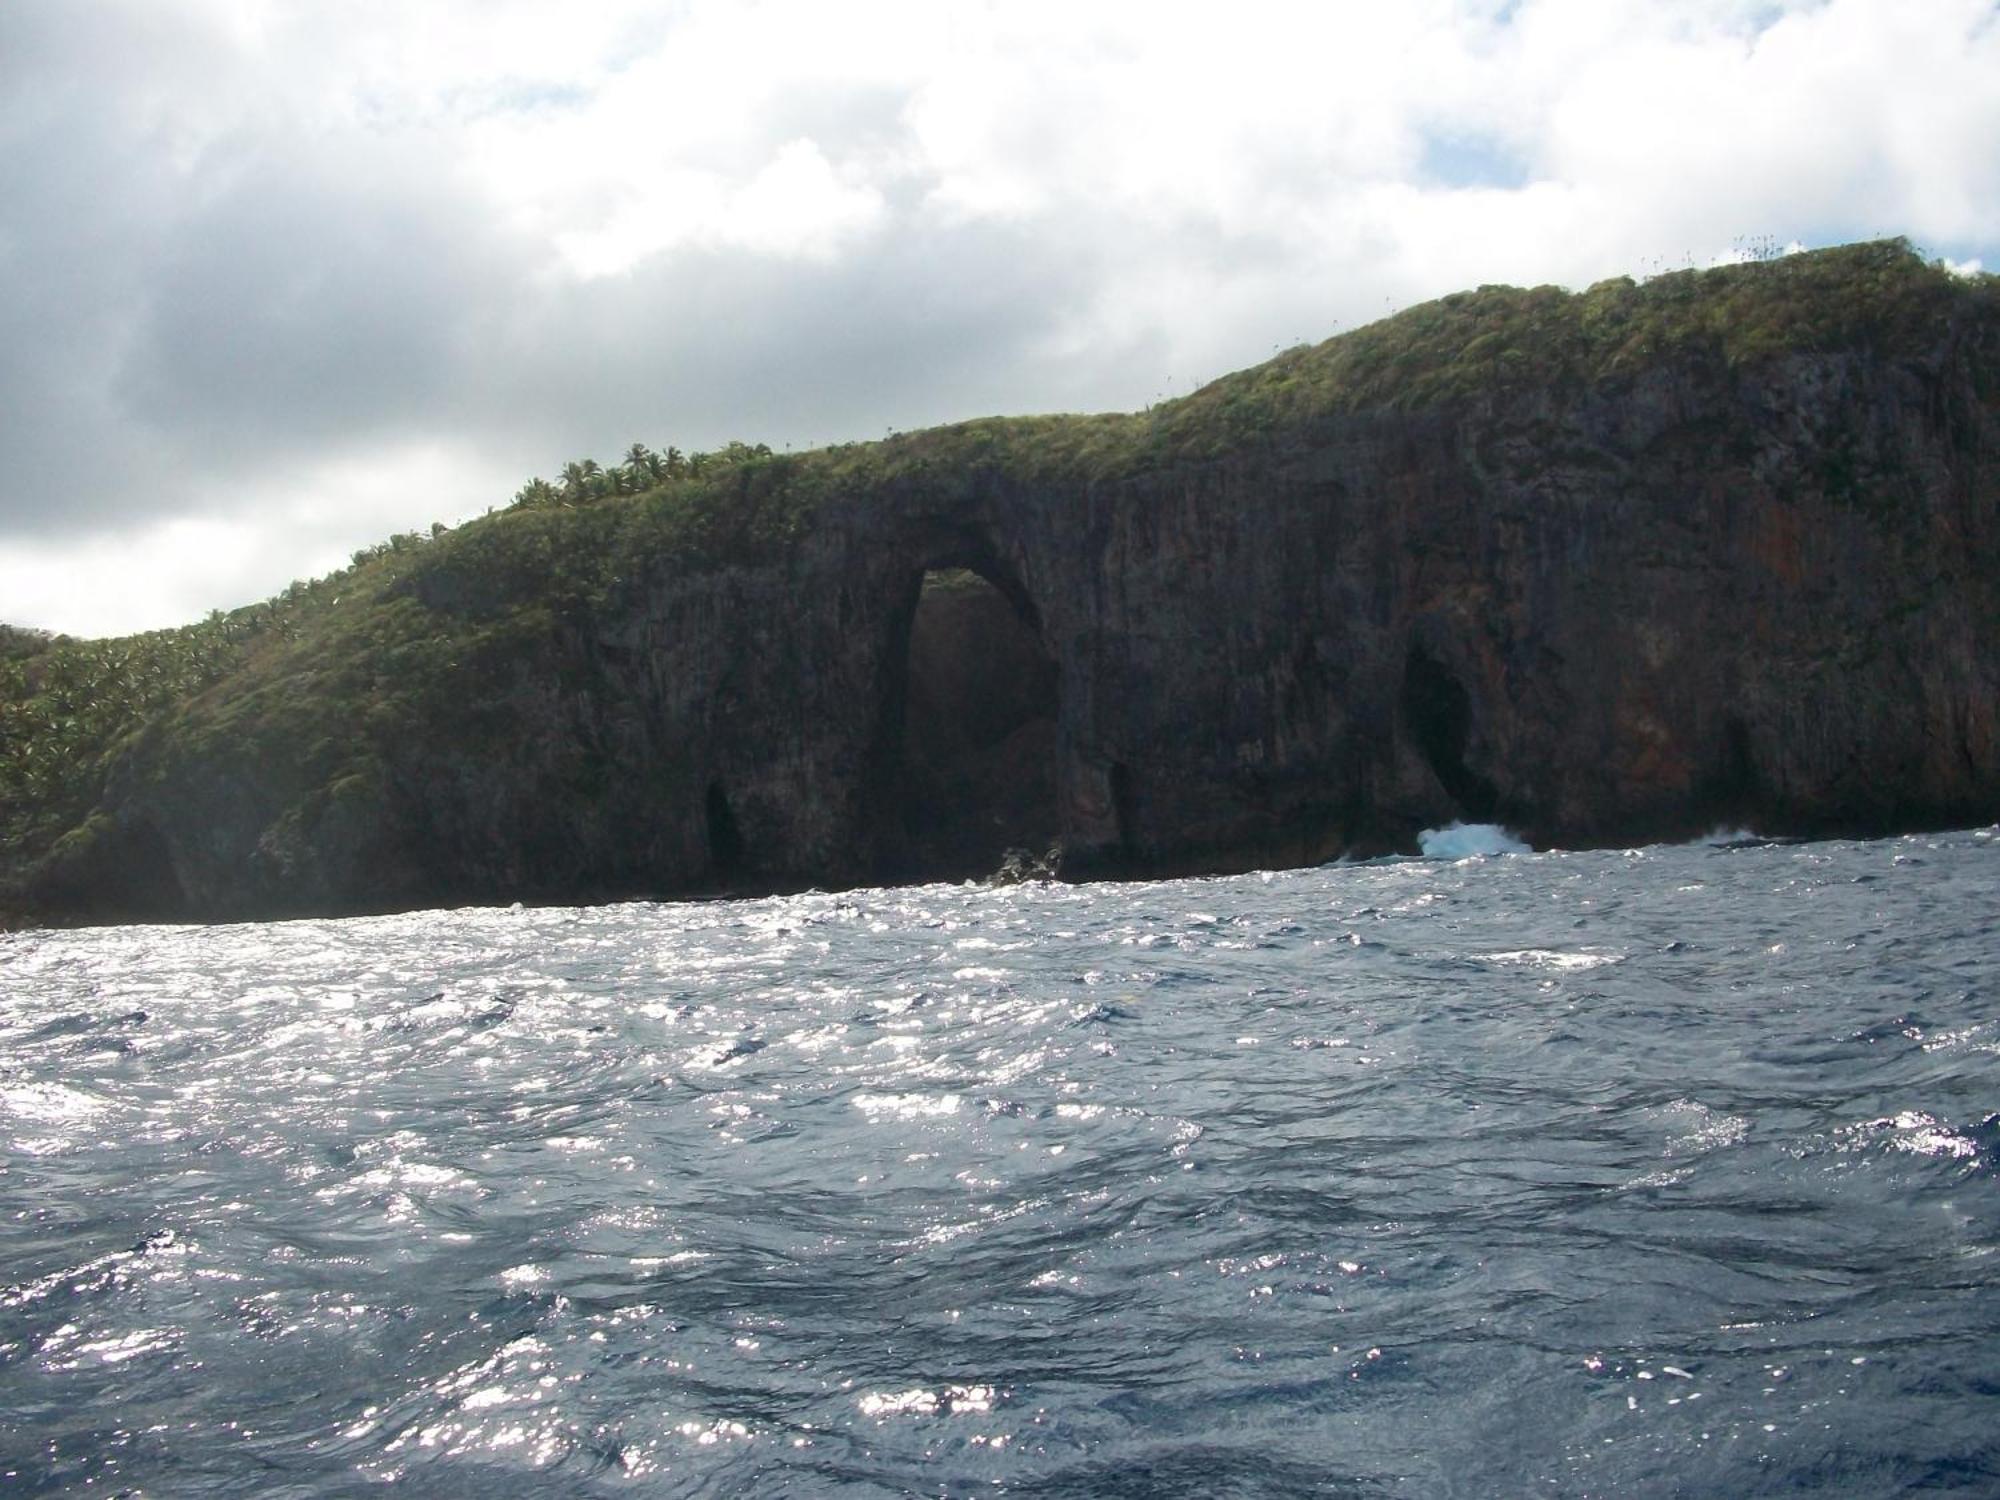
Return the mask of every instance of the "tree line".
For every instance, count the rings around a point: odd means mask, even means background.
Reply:
[[[196,624],[124,637],[86,640],[0,623],[0,855],[45,837],[97,794],[107,756],[125,735],[235,670],[260,643],[298,639],[308,620],[339,600],[349,575],[341,573],[294,583],[270,600],[225,613],[219,610]],[[607,467],[589,459],[567,463],[555,481],[535,477],[515,494],[514,507],[568,507],[646,491],[774,456],[768,445],[732,442],[713,452],[688,454],[673,446],[659,453],[640,442],[628,447],[623,462]],[[439,522],[426,530],[398,534],[353,554],[354,567],[422,549],[451,529]]]
[[[769,445],[732,441],[719,450],[686,454],[673,445],[659,452],[637,441],[627,449],[622,462],[607,467],[590,458],[567,462],[555,480],[533,477],[516,492],[513,503],[516,507],[533,508],[580,505],[615,496],[641,493],[681,479],[696,477],[715,469],[773,456]]]

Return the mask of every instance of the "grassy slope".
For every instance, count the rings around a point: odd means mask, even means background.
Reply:
[[[1228,377],[1142,414],[985,419],[869,443],[780,456],[742,448],[651,490],[573,507],[515,507],[429,537],[401,536],[334,575],[196,625],[110,640],[79,641],[6,631],[0,649],[0,891],[65,838],[81,838],[120,751],[142,732],[173,734],[190,750],[225,741],[293,766],[330,793],[373,772],[371,744],[386,734],[457,733],[500,710],[496,694],[560,616],[587,608],[635,557],[675,556],[692,570],[773,554],[836,498],[902,480],[938,481],[998,468],[1022,480],[1080,485],[1307,440],[1317,425],[1346,412],[1466,403],[1537,385],[1563,390],[1626,379],[1659,362],[1692,362],[1724,372],[1784,355],[1858,345],[1892,353],[1926,343],[1955,304],[2000,308],[2000,277],[1956,278],[1892,241],[1722,269],[1602,283],[1584,292],[1493,287],[1455,294]],[[426,574],[461,581],[475,607],[440,611],[419,604],[415,586]]]

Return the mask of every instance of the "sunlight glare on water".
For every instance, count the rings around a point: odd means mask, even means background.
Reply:
[[[710,904],[442,912],[346,921],[10,934],[0,946],[0,1486],[10,1493],[341,1493],[396,1479],[427,1495],[657,1494],[1394,1495],[1988,1495],[1999,1491],[2000,1018],[1993,830],[1866,843],[1755,844],[1412,860],[1159,884],[916,888]]]

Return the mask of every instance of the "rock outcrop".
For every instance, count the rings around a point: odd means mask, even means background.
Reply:
[[[36,868],[44,911],[204,918],[770,889],[976,873],[1007,847],[1063,843],[1066,874],[1219,871],[1413,847],[1418,830],[1455,819],[1504,822],[1538,844],[1591,845],[1687,836],[1724,822],[1772,833],[1874,832],[2000,816],[2000,306],[1989,283],[1957,283],[1892,246],[1828,252],[1827,263],[1687,277],[1676,332],[1659,323],[1654,287],[1474,294],[1424,311],[1453,360],[1371,372],[1367,330],[1133,418],[977,424],[779,464],[723,499],[770,523],[732,547],[649,543],[621,523],[499,514],[435,544],[371,598],[384,624],[223,681],[121,751],[94,822]],[[494,568],[477,533],[547,524],[561,549],[601,559],[593,582],[564,595],[532,570]],[[1879,280],[1825,317],[1801,313],[1760,346],[1715,307],[1826,295],[1827,286]]]

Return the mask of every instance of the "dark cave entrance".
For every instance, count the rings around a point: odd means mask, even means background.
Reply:
[[[1721,743],[1708,775],[1697,786],[1695,799],[1702,818],[1728,820],[1748,824],[1766,815],[1770,804],[1745,722],[1733,713],[1725,719]]]
[[[1464,820],[1491,822],[1499,802],[1493,785],[1465,762],[1472,729],[1472,708],[1468,693],[1453,673],[1420,646],[1412,646],[1407,658],[1402,691],[1402,714],[1408,732],[1444,790],[1456,803]]]
[[[924,573],[909,620],[901,691],[889,705],[891,757],[888,877],[897,878],[955,878],[993,874],[1013,848],[1043,854],[1060,834],[1055,765],[1059,672],[1042,643],[1032,605],[1024,595],[1014,598],[979,573],[966,568],[939,568]]]

